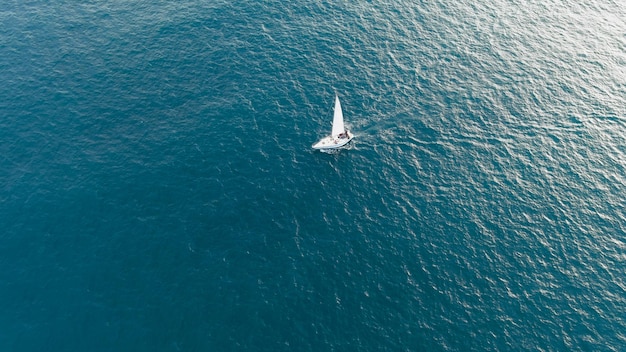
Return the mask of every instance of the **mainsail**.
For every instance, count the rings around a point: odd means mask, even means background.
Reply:
[[[335,103],[333,120],[332,131],[331,136],[335,137],[345,132],[344,126],[343,117],[340,101],[339,102],[338,96],[336,96]]]

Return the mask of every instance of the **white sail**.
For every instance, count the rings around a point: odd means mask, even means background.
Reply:
[[[343,116],[340,102],[338,98],[338,96],[336,96],[335,103],[333,120],[332,131],[331,135],[334,137],[338,136],[340,134],[345,132],[344,127]]]

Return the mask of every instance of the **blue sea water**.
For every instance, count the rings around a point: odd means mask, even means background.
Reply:
[[[0,8],[0,351],[626,351],[626,5],[621,1],[534,0],[349,2],[313,1],[74,1],[8,0]],[[312,151],[311,144],[329,132],[334,95],[341,97],[346,123],[356,137],[349,148],[333,155]]]

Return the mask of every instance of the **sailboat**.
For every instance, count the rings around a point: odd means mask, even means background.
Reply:
[[[338,97],[336,94],[335,101],[332,130],[330,135],[323,138],[312,146],[313,149],[321,150],[341,148],[351,141],[354,137],[352,133],[344,127],[342,108]]]

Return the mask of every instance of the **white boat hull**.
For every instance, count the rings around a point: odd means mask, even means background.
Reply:
[[[316,143],[311,147],[314,149],[320,150],[329,149],[335,149],[340,148],[346,145],[352,140],[354,136],[348,130],[347,136],[343,137],[332,136],[328,136],[322,139]]]

